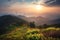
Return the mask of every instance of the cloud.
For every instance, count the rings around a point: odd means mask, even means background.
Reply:
[[[42,8],[42,10],[39,11],[38,13],[36,9],[34,9],[33,5],[32,5],[32,2],[34,2],[34,1],[31,1],[31,3],[29,3],[30,0],[28,1],[26,0],[26,4],[23,5],[21,2],[22,2],[22,0],[18,0],[18,1],[17,0],[0,0],[0,15],[5,15],[5,14],[16,14],[17,13],[18,15],[26,15],[26,16],[39,16],[39,15],[46,16],[52,18],[53,17],[54,18],[55,17],[56,18],[58,14],[58,16],[60,17],[60,11],[59,10],[60,10],[59,4],[60,5],[60,0],[57,0],[55,2],[52,3],[50,3],[52,0],[48,1],[48,0],[43,0],[42,2],[41,0],[39,2],[41,1],[43,4],[42,4],[42,6],[44,5],[45,6],[45,8]],[[53,6],[53,7],[50,7],[50,6]],[[56,5],[57,7],[55,7]],[[37,2],[36,2],[37,3]],[[28,4],[29,3],[29,4]],[[36,5],[37,5],[37,4]]]
[[[46,0],[43,5],[48,6],[60,6],[60,0]]]

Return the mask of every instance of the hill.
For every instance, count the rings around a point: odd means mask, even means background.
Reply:
[[[43,17],[42,16],[34,17],[28,17],[22,16],[18,16],[18,17],[23,19],[29,22],[35,22],[35,23],[38,27],[38,25],[49,24],[47,25],[54,24],[60,24],[60,18],[57,19],[56,17],[56,19]]]
[[[27,22],[27,21],[24,20],[15,16],[11,15],[3,15],[5,16],[1,16],[0,19],[0,34],[4,33],[10,29],[10,30],[15,28],[15,26],[21,26],[28,23]]]

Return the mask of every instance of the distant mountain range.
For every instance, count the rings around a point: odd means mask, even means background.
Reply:
[[[60,24],[60,18],[53,19],[49,18],[41,17],[42,16],[34,17],[27,17],[19,15],[18,17],[23,19],[29,22],[35,22],[36,25],[40,25],[47,24]]]
[[[2,22],[5,23],[4,26],[6,23],[16,22],[20,22],[22,20],[28,22],[35,22],[36,25],[40,25],[47,24],[56,24],[60,23],[60,18],[56,19],[47,18],[39,16],[37,17],[28,17],[20,15],[16,16],[12,15],[3,15],[5,16],[1,16],[0,19],[0,27]],[[7,21],[8,21],[9,22],[7,22]]]

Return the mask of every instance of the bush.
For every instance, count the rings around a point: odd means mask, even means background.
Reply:
[[[29,30],[27,31],[25,36],[25,40],[41,40],[45,39],[44,35],[42,33],[38,33],[41,31],[34,29],[36,30]]]
[[[60,28],[48,27],[50,28],[46,28],[43,32],[44,36],[48,37],[59,38],[60,38]]]

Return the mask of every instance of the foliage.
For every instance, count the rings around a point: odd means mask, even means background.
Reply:
[[[55,38],[47,36],[45,36],[45,34],[46,32],[48,36],[48,32],[52,31],[50,32],[55,31],[56,31],[60,30],[59,28],[54,28],[52,27],[43,29],[33,28],[29,28],[26,26],[22,26],[20,27],[19,27],[13,30],[9,33],[1,35],[0,36],[0,40],[60,40],[59,38]]]
[[[35,28],[35,22],[30,22],[29,25],[31,28]]]
[[[3,15],[5,16],[1,16],[0,19],[0,34],[4,34],[9,32],[10,30],[14,30],[15,28],[19,26],[24,26],[22,25],[27,24],[27,21],[26,21],[21,18],[15,17],[17,16],[7,15]]]
[[[43,32],[44,36],[48,37],[59,38],[60,38],[60,28],[50,27],[49,28],[43,29]]]
[[[42,40],[42,38],[44,38],[43,34],[39,33],[41,31],[38,29],[32,29],[34,30],[29,30],[26,32],[25,39],[28,40]]]

